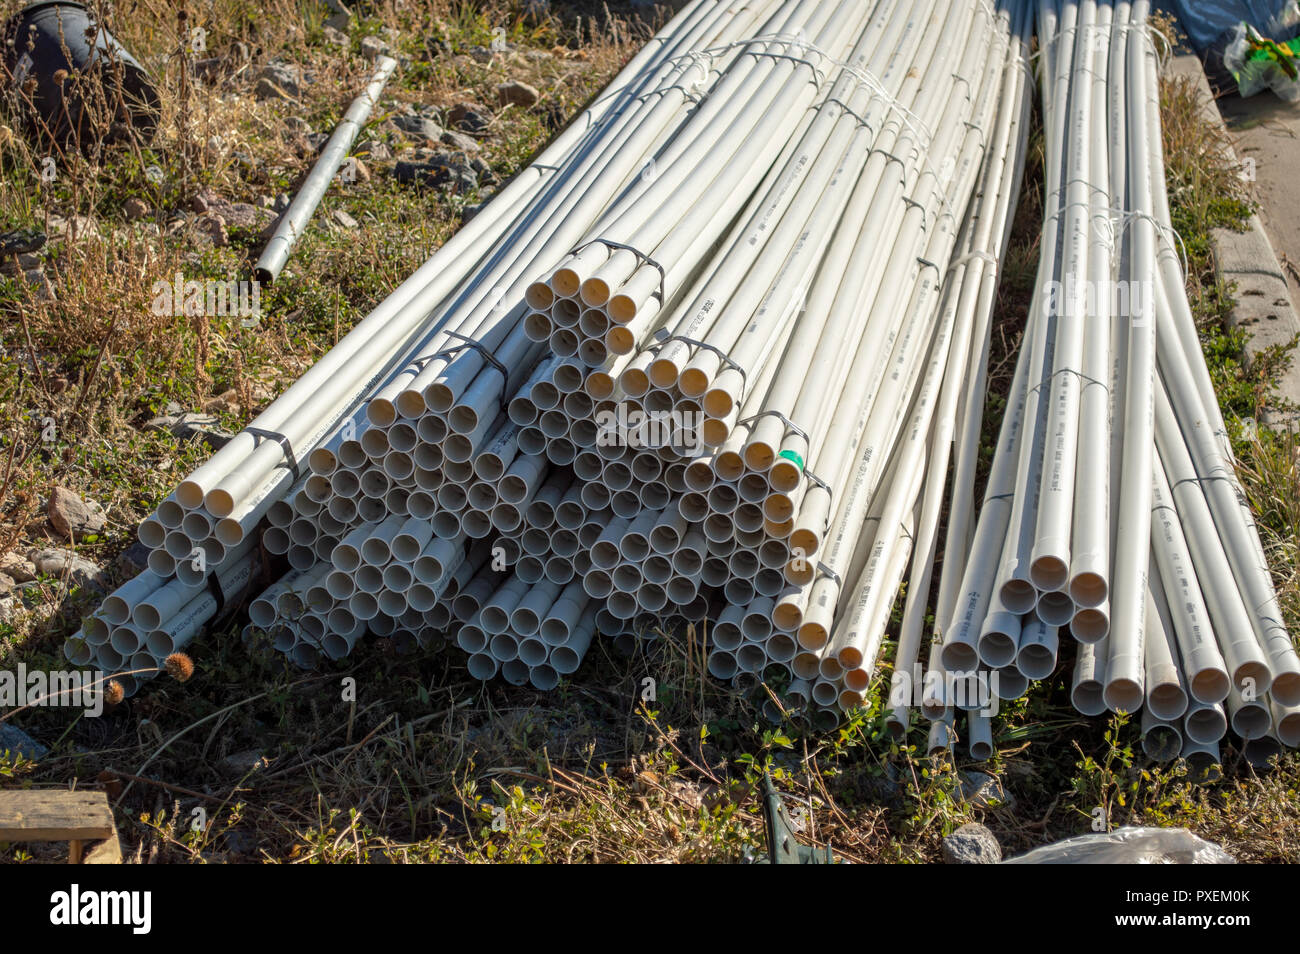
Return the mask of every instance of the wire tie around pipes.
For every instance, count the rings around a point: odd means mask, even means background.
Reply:
[[[213,596],[217,605],[211,619],[215,620],[219,617],[226,604],[226,597],[221,587],[217,572],[214,570],[208,574],[206,581],[207,588]]]
[[[256,438],[275,440],[281,447],[289,465],[295,481],[301,477],[301,468],[287,436],[280,432],[249,426],[244,428],[245,432],[250,434]],[[259,442],[255,441],[255,446]]]
[[[843,582],[838,573],[822,562],[818,561],[814,567],[824,575],[832,579],[838,587],[843,588]]]
[[[907,196],[903,196],[901,199],[905,205],[915,208],[921,212],[922,218],[922,223],[921,227],[924,232],[927,228],[927,222],[926,209],[922,204]]]
[[[633,254],[641,264],[652,266],[659,272],[660,280],[657,296],[662,305],[666,300],[666,271],[665,267],[647,254],[632,246],[606,239],[602,238],[584,244],[569,254],[573,254],[593,244],[601,244],[610,248],[624,250]]]
[[[918,255],[915,260],[924,267],[928,267],[934,269],[938,277],[942,280],[943,273],[937,264]]]
[[[958,267],[967,264],[969,261],[978,259],[992,265],[996,270],[1000,264],[998,257],[984,250],[973,250],[951,261],[948,267],[949,274]]]
[[[1188,261],[1186,247],[1181,235],[1170,225],[1164,224],[1151,214],[1144,211],[1130,210],[1122,210],[1118,213],[1124,229],[1130,226],[1134,220],[1147,220],[1171,248],[1179,253],[1184,277],[1188,274]]]
[[[742,396],[747,382],[747,372],[719,348],[706,342],[681,335],[672,335],[663,342],[663,345],[675,340],[712,352],[721,360],[724,365],[736,371],[742,377]]]
[[[737,422],[736,427],[743,426],[767,416],[773,416],[779,419],[789,429],[805,441],[810,443],[809,434],[779,411],[774,409],[768,409],[760,412]]]
[[[500,397],[500,406],[503,412],[508,409],[509,400],[507,394],[510,375],[507,369],[495,355],[479,341],[456,331],[446,330],[444,334],[461,342],[444,348],[429,357],[429,360],[456,355],[468,347],[477,351],[487,363],[503,376],[503,385]]]

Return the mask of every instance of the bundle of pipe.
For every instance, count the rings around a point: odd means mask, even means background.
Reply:
[[[975,535],[955,519],[948,529],[929,668],[939,675],[1014,668],[1022,685],[1055,669],[1060,631],[1067,629],[1076,643],[1072,699],[1081,713],[1142,712],[1142,738],[1150,756],[1217,758],[1219,742],[1230,725],[1253,761],[1300,741],[1300,660],[1283,623],[1267,561],[1233,469],[1231,450],[1188,304],[1165,188],[1160,129],[1156,48],[1147,21],[1147,2],[1042,2],[1038,12],[1046,150],[1045,220],[1036,289]],[[940,719],[947,707],[936,697],[925,714]]]
[[[546,688],[577,668],[596,631],[621,644],[713,620],[710,670],[744,685],[777,668],[795,677],[785,699],[796,706],[812,697],[826,715],[862,700],[906,558],[906,540],[930,445],[946,460],[953,408],[968,396],[944,370],[983,364],[995,276],[993,242],[1002,241],[1025,150],[1027,11],[949,0],[914,6],[883,0],[871,6],[792,1],[731,6],[698,2],[682,12],[588,113],[589,125],[563,137],[241,436],[187,479],[141,528],[155,573],[195,584],[186,557],[201,552],[215,568],[261,524],[266,551],[287,556],[291,571],[251,603],[251,623],[300,666],[346,655],[367,630],[405,647],[431,645],[451,628],[473,674]],[[664,440],[649,440],[634,419],[649,412],[678,422]],[[928,496],[919,525],[932,547],[937,505]]]
[[[731,44],[755,32],[771,2],[734,8],[716,0],[695,0],[637,53],[602,94],[532,163],[507,184],[488,205],[245,429],[186,479],[139,527],[139,537],[150,549],[148,571],[116,591],[65,645],[65,655],[77,665],[94,664],[112,672],[127,672],[127,660],[96,649],[109,643],[103,628],[128,623],[135,604],[168,585],[206,585],[228,603],[219,585],[222,575],[239,565],[239,548],[265,528],[272,508],[285,508],[303,492],[303,459],[315,452],[329,453],[353,433],[368,401],[445,322],[469,283],[498,281],[505,268],[524,269],[530,261],[515,262],[516,247],[528,224],[564,206],[579,173],[591,174],[592,158],[623,137],[632,121],[653,106],[661,130],[719,77],[715,67],[690,55],[700,45]],[[329,556],[327,529],[345,532],[343,525],[329,524],[309,532],[315,548],[298,544],[288,552],[295,569]],[[130,695],[138,681],[131,675],[119,679]],[[542,240],[564,241],[552,230]],[[272,553],[277,536],[268,531]]]

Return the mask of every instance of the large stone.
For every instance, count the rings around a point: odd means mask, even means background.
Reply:
[[[11,552],[0,556],[0,571],[18,583],[33,582],[36,578],[36,569],[33,563],[22,555],[16,552]]]
[[[303,76],[300,68],[289,64],[279,63],[271,63],[263,68],[254,90],[255,97],[259,99],[296,99],[300,96]]]
[[[455,194],[466,193],[478,187],[478,177],[465,157],[450,153],[437,153],[426,162],[396,162],[394,173],[399,182],[440,188]]]
[[[537,89],[525,83],[518,81],[508,81],[497,86],[496,91],[499,103],[503,106],[513,105],[525,108],[530,107],[537,103],[541,96]]]
[[[472,155],[478,153],[481,147],[475,139],[462,133],[446,129],[441,136],[441,143],[453,149]]]
[[[439,141],[444,130],[432,119],[416,115],[394,115],[391,122],[397,129],[426,143],[434,143]]]
[[[366,58],[372,61],[377,60],[379,57],[390,54],[391,46],[378,37],[371,35],[363,38],[360,42],[359,46],[361,55]]]
[[[465,102],[454,104],[447,112],[447,122],[460,131],[474,135],[482,135],[486,133],[490,126],[492,119],[491,112],[481,105]]]
[[[81,539],[88,535],[100,533],[106,526],[107,520],[103,507],[93,501],[86,501],[66,488],[57,487],[51,492],[47,506],[47,514],[52,525],[61,537],[70,537]]]
[[[0,755],[7,751],[11,757],[20,756],[28,760],[35,761],[40,759],[48,752],[48,748],[37,742],[16,726],[6,722],[0,724]]]
[[[164,415],[152,419],[143,426],[147,430],[167,430],[180,440],[202,439],[210,447],[215,450],[229,442],[233,435],[217,426],[219,420],[214,416],[190,412],[186,413]]]
[[[29,556],[39,574],[59,579],[66,579],[70,584],[85,587],[99,588],[101,583],[101,567],[70,550],[59,548],[46,548],[30,551]]]
[[[967,823],[942,839],[942,851],[945,864],[998,864],[1002,857],[1001,848],[992,832],[984,825],[977,823]]]

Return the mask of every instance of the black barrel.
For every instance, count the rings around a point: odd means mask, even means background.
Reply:
[[[5,81],[28,120],[31,132],[39,141],[88,149],[98,140],[119,140],[134,132],[147,141],[158,122],[159,95],[139,63],[83,5],[67,0],[44,0],[25,7],[6,22],[3,29]]]

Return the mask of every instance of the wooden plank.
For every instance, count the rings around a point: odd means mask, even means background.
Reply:
[[[0,791],[0,841],[11,842],[78,840],[87,841],[104,840],[115,833],[113,815],[104,792],[33,789],[20,791]]]

